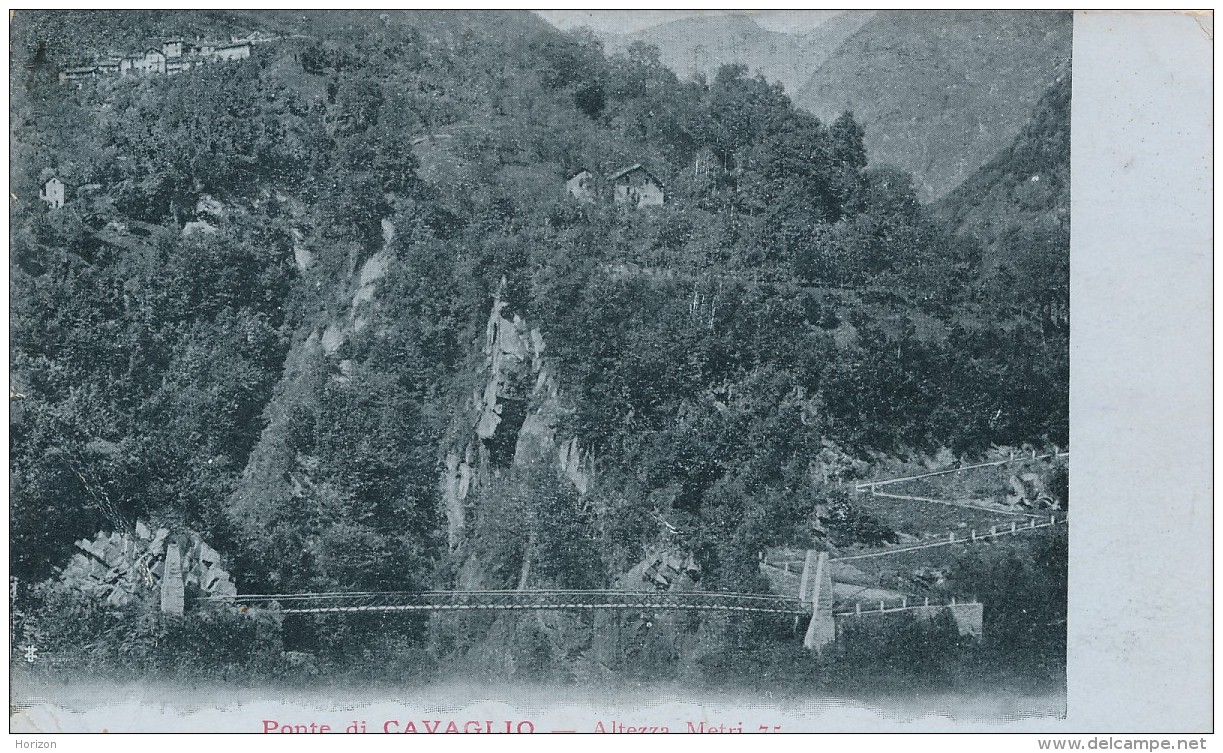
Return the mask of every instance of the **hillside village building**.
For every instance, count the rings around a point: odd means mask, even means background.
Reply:
[[[155,49],[149,49],[144,52],[142,56],[130,58],[123,62],[127,62],[126,70],[121,66],[121,72],[125,73],[134,71],[143,74],[166,72],[166,56],[162,51]]]
[[[662,183],[642,165],[635,164],[610,176],[606,181],[612,185],[613,200],[617,204],[635,208],[645,206],[662,206],[665,201],[665,193]],[[588,170],[583,169],[572,176],[565,183],[566,192],[576,200],[586,203],[594,203],[599,199],[598,178]]]
[[[97,78],[100,74],[98,67],[95,65],[71,68],[60,71],[58,77],[60,82],[73,81],[85,79]]]
[[[594,203],[596,199],[595,182],[596,178],[594,174],[587,170],[583,169],[568,179],[565,184],[567,192],[574,198],[585,203]]]
[[[149,48],[137,55],[121,56],[113,54],[97,59],[90,65],[65,69],[59,73],[59,82],[63,82],[117,75],[138,75],[173,74],[211,63],[235,61],[250,57],[252,44],[271,41],[275,38],[263,36],[257,32],[246,39],[231,38],[230,42],[212,41],[203,41],[192,43],[177,38],[164,41],[159,48]]]
[[[47,203],[50,209],[58,209],[63,207],[65,203],[65,184],[56,177],[52,177],[44,183],[43,187],[39,190],[39,198]]]
[[[625,204],[632,207],[651,206],[660,206],[664,204],[665,194],[661,182],[640,164],[635,164],[609,177],[614,189],[614,200],[616,204]]]
[[[243,42],[227,44],[215,47],[211,55],[221,61],[231,61],[238,60],[250,57],[251,51],[251,43]]]

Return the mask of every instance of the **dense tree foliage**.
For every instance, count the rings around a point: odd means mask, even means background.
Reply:
[[[611,583],[665,535],[701,560],[707,588],[761,589],[755,555],[767,546],[888,542],[895,534],[845,503],[832,467],[884,455],[977,454],[995,445],[1068,441],[1066,329],[1048,317],[1064,287],[1065,238],[1055,230],[986,244],[1014,252],[1014,266],[984,266],[981,241],[918,204],[909,175],[870,165],[862,128],[848,112],[829,125],[794,107],[779,87],[727,65],[711,79],[680,80],[644,45],[610,57],[589,33],[561,35],[530,16],[452,13],[354,14],[260,15],[294,36],[259,48],[250,60],[167,77],[126,77],[64,87],[19,69],[14,75],[11,269],[13,414],[11,448],[13,573],[24,581],[43,580],[70,555],[74,539],[148,518],[193,528],[225,552],[244,591],[446,588],[466,562],[478,561],[490,586],[598,587]],[[540,328],[567,410],[560,430],[598,457],[599,484],[583,498],[548,469],[501,468],[468,498],[474,521],[459,552],[448,551],[438,482],[446,443],[476,384],[490,296],[503,281],[508,310]],[[665,206],[631,211],[602,197],[589,206],[564,195],[563,180],[583,167],[603,176],[632,163],[643,163],[667,187]],[[70,186],[68,206],[50,212],[36,194],[52,172]]]

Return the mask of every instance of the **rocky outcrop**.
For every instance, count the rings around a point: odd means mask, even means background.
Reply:
[[[698,586],[702,571],[691,553],[674,547],[661,547],[652,551],[643,559],[620,578],[617,584],[618,589],[630,591],[657,590],[663,591],[692,590]]]
[[[78,550],[61,573],[60,580],[63,585],[82,592],[110,606],[121,607],[137,599],[162,592],[162,576],[168,561],[182,572],[181,584],[186,593],[201,596],[233,597],[238,593],[230,574],[221,566],[222,556],[193,532],[174,534],[167,528],[152,530],[142,522],[138,522],[134,534],[119,532],[108,533],[99,532],[94,539],[83,539],[75,543]]]
[[[1009,476],[1007,480],[1009,494],[1005,496],[1005,504],[1013,508],[1044,509],[1060,509],[1058,502],[1052,495],[1047,492],[1044,481],[1039,473],[1033,472],[1019,472]]]
[[[450,549],[456,549],[462,539],[466,524],[466,514],[465,501],[471,486],[475,464],[474,451],[474,443],[468,442],[461,456],[457,451],[451,451],[446,454],[441,488],[444,510],[447,520],[448,542]]]
[[[350,384],[355,368],[354,360],[344,357],[344,347],[355,334],[361,332],[375,315],[378,287],[390,271],[393,258],[389,245],[395,236],[395,226],[386,218],[382,222],[383,246],[351,274],[336,280],[317,280],[318,286],[332,302],[333,314],[321,314],[305,324],[286,357],[283,375],[264,413],[265,428],[251,455],[231,504],[235,516],[265,528],[275,522],[275,511],[291,501],[302,497],[310,476],[309,459],[293,446],[295,417],[311,414],[316,398],[328,382]],[[307,272],[314,262],[303,232],[292,228],[295,259],[301,272]],[[289,205],[295,215],[302,210]]]
[[[588,493],[594,480],[594,462],[592,454],[582,448],[577,438],[557,436],[568,409],[545,357],[546,341],[538,327],[531,327],[519,314],[514,313],[504,294],[504,279],[494,298],[485,332],[484,361],[480,384],[474,391],[460,421],[464,423],[444,457],[444,468],[440,486],[448,524],[448,539],[451,550],[459,547],[466,529],[468,513],[466,501],[471,489],[487,483],[506,467],[551,464],[559,477],[567,479],[581,495]]]
[[[530,381],[531,371],[539,368],[532,355],[529,334],[524,321],[515,313],[509,320],[504,312],[508,305],[499,292],[496,296],[486,329],[485,353],[488,379],[478,400],[479,415],[474,432],[486,446],[495,451],[508,447],[513,451],[518,433],[526,414],[526,404],[531,395]],[[494,456],[494,461],[503,466],[502,458]],[[513,459],[511,454],[505,460]]]

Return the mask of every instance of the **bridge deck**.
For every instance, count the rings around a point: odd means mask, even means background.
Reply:
[[[812,608],[797,599],[771,595],[706,592],[635,592],[604,590],[500,590],[492,591],[403,592],[347,592],[295,594],[241,595],[234,599],[237,603],[258,607],[278,607],[282,614],[298,614],[377,612],[415,612],[501,610],[593,610],[599,609],[655,611],[668,610],[732,612],[789,615],[810,614]]]

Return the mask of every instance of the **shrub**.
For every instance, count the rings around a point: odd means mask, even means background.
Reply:
[[[34,590],[35,607],[26,612],[24,622],[18,629],[26,640],[38,648],[39,655],[54,660],[56,664],[86,672],[178,676],[227,679],[278,675],[286,669],[281,639],[281,618],[277,613],[261,610],[241,611],[229,605],[211,605],[194,609],[181,617],[162,614],[154,594],[138,598],[121,607],[107,605],[82,592],[54,583],[44,583]]]
[[[980,676],[978,640],[961,636],[949,611],[943,611],[931,619],[920,619],[903,612],[849,621],[839,632],[838,639],[822,657],[821,684],[827,687],[885,690],[920,687],[946,688],[962,685]]]

